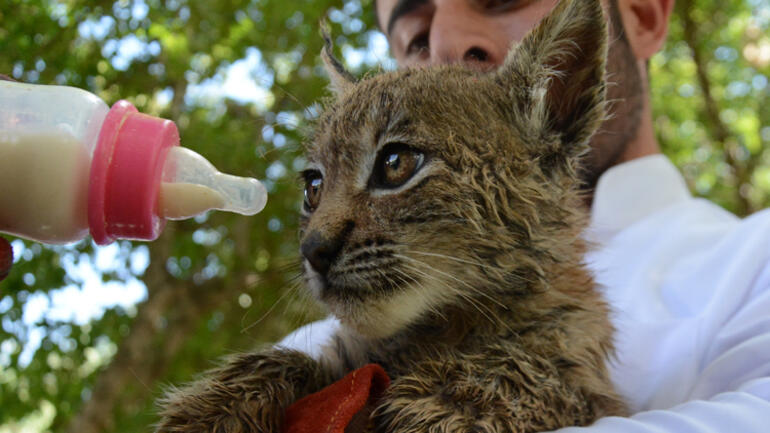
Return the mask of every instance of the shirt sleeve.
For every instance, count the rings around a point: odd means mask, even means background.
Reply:
[[[340,326],[339,321],[331,315],[325,319],[307,324],[296,330],[281,340],[277,345],[279,347],[303,352],[315,359],[319,359],[321,355],[323,347],[332,337]]]
[[[589,427],[570,427],[558,430],[558,433],[710,433],[740,432],[745,433],[766,433],[770,425],[770,378],[764,377],[748,383],[733,392],[720,393],[708,400],[695,400],[684,403],[668,410],[656,410],[637,413],[629,418],[615,417],[602,418]]]
[[[570,427],[556,430],[560,433],[721,433],[727,432],[762,433],[770,432],[770,264],[757,279],[752,291],[747,294],[742,307],[727,321],[716,335],[711,346],[703,356],[703,366],[689,394],[690,400],[664,410],[651,410],[639,412],[627,418],[619,417],[606,417],[587,427]]]

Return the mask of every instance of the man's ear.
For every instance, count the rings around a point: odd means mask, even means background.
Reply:
[[[549,15],[518,44],[510,50],[504,63],[497,72],[495,78],[501,85],[505,86],[515,108],[517,123],[539,136],[551,138],[537,150],[545,155],[556,153],[572,156],[579,154],[585,149],[585,144],[601,123],[605,115],[605,68],[607,52],[607,25],[600,0],[561,0]],[[548,149],[549,144],[557,147]]]
[[[674,0],[617,0],[619,10],[624,26],[624,31],[635,56],[639,59],[647,60],[660,50],[665,42],[668,31],[669,20],[674,4]]]
[[[356,80],[333,55],[333,45],[328,24],[326,21],[321,21],[321,34],[324,40],[324,46],[321,52],[321,57],[330,80],[329,88],[338,96],[343,93],[354,85]]]

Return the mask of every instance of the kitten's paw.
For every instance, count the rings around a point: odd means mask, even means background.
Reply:
[[[284,416],[285,408],[297,398],[308,393],[319,380],[317,364],[307,356],[296,352],[281,350],[270,350],[265,352],[232,356],[223,366],[209,372],[207,376],[181,389],[171,389],[159,403],[161,419],[157,427],[158,432],[183,433],[279,433]]]
[[[278,433],[282,422],[285,403],[278,399],[271,399],[272,392],[251,391],[238,386],[215,381],[206,381],[206,384],[198,383],[187,389],[175,390],[159,403],[162,405],[161,418],[156,431],[166,433]]]

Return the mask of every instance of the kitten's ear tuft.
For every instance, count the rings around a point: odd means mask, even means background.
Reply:
[[[546,134],[555,133],[561,138],[561,149],[552,149],[574,155],[583,151],[584,145],[601,123],[605,115],[605,68],[607,53],[607,26],[600,0],[561,0],[550,14],[517,45],[511,49],[504,63],[497,72],[495,79],[507,88],[508,94],[513,97],[518,115],[528,126]]]
[[[343,93],[354,85],[356,80],[333,55],[333,45],[330,33],[330,29],[327,21],[322,20],[320,24],[321,34],[324,40],[324,46],[321,52],[321,57],[330,80],[330,88],[334,93],[338,95]]]

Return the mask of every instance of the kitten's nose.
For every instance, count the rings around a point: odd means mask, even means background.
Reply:
[[[346,238],[352,228],[352,222],[344,227],[340,232],[334,236],[328,237],[324,236],[317,230],[312,232],[301,244],[300,249],[302,254],[316,271],[325,275],[338,255],[344,244]]]

